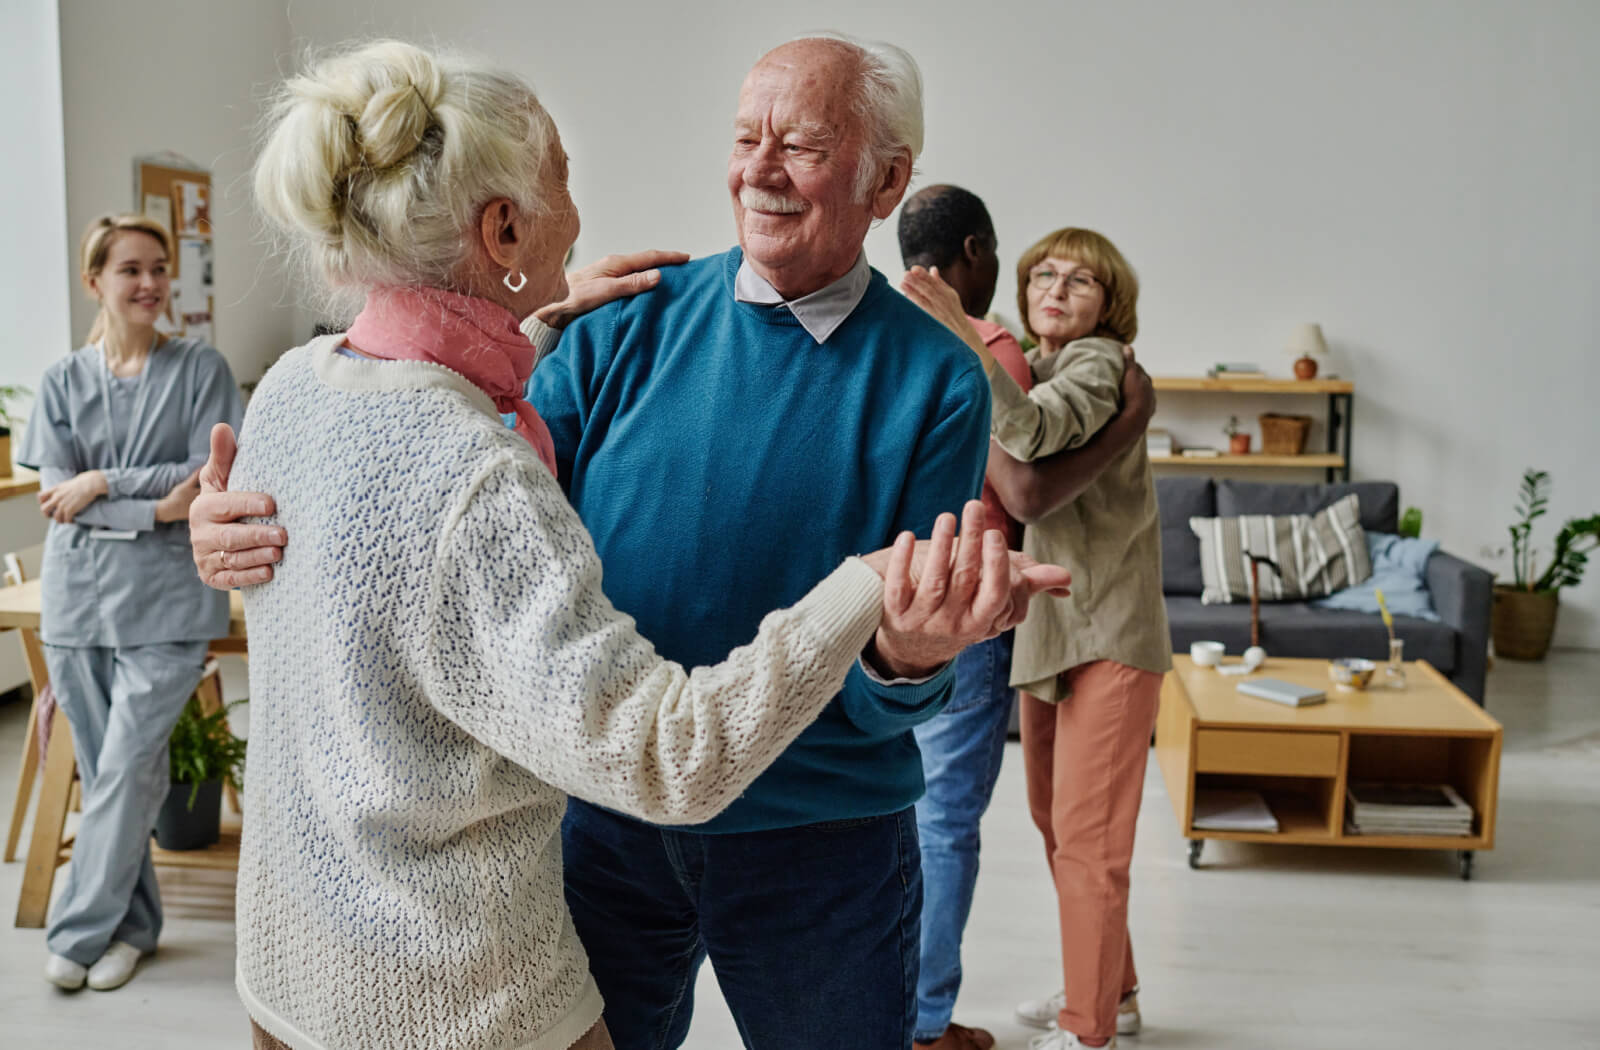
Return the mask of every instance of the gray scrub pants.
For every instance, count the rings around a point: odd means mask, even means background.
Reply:
[[[169,790],[168,741],[174,723],[203,674],[207,642],[176,642],[124,648],[45,646],[46,662],[58,704],[70,724],[81,785],[83,809],[64,888],[56,900],[46,940],[50,951],[87,967],[95,963],[114,939],[146,952],[155,950],[162,923],[159,889],[150,856],[150,838],[158,812]]]

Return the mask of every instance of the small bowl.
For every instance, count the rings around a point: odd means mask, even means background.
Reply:
[[[1376,664],[1371,660],[1360,658],[1338,658],[1329,661],[1329,676],[1335,683],[1344,688],[1358,690],[1366,689],[1376,670]]]
[[[1220,663],[1225,651],[1224,643],[1216,641],[1197,641],[1191,644],[1190,651],[1191,658],[1197,666],[1206,667],[1215,667]]]

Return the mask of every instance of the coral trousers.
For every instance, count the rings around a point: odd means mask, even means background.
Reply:
[[[1066,1007],[1058,1016],[1059,1027],[1084,1039],[1105,1040],[1115,1035],[1117,1004],[1137,983],[1127,925],[1130,867],[1150,740],[1158,707],[1162,675],[1109,661],[1095,661],[1062,672],[1069,695],[1056,705],[1022,694],[1021,731],[1031,818],[1044,836],[1048,863],[1057,892]]]

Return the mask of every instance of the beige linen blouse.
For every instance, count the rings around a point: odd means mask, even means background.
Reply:
[[[1023,549],[1039,561],[1063,565],[1073,574],[1070,598],[1037,597],[1026,621],[1017,629],[1010,684],[1053,703],[1067,696],[1058,675],[1088,661],[1109,660],[1160,674],[1171,668],[1170,639],[1162,592],[1159,526],[1152,475],[1145,445],[1140,441],[1109,465],[1079,498],[1026,528]],[[999,367],[989,377],[993,401],[993,436],[1011,456],[1027,462],[1082,445],[1117,413],[1124,362],[1121,344],[1103,337],[1076,340],[1050,356],[1035,350],[1027,354],[1035,384],[1027,393]]]

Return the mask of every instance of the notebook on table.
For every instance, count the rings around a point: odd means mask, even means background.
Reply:
[[[1299,707],[1324,702],[1327,696],[1323,690],[1313,687],[1304,686],[1273,678],[1260,678],[1242,682],[1236,687],[1241,694],[1290,706]]]

